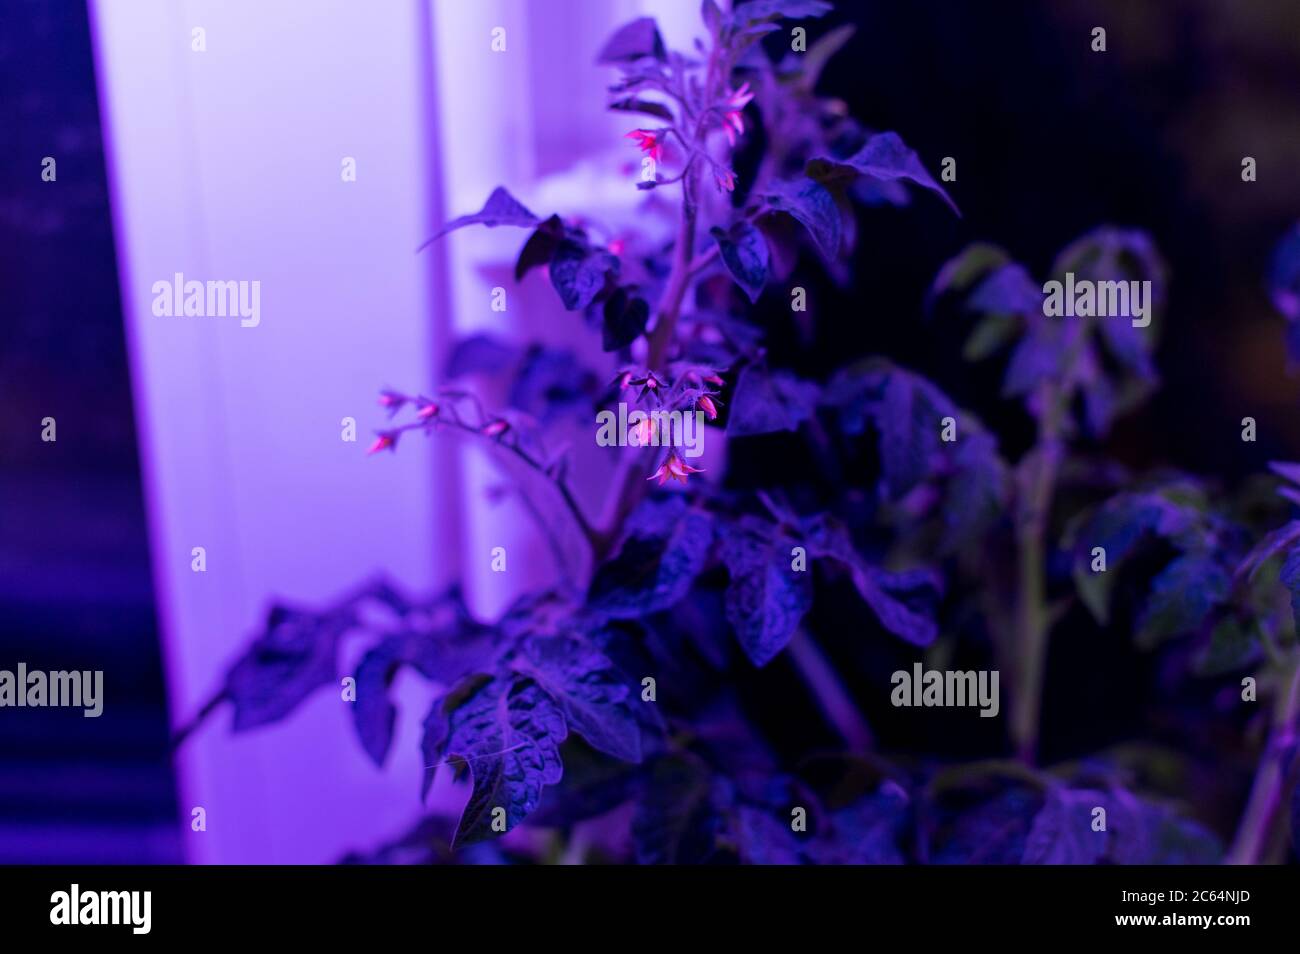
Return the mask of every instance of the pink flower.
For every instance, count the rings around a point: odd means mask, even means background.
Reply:
[[[747,80],[737,89],[730,92],[725,102],[725,107],[723,119],[723,127],[730,144],[734,146],[738,135],[743,134],[745,129],[742,112],[744,108],[753,98],[753,94],[750,90]]]
[[[708,395],[702,395],[697,402],[698,406],[702,409],[710,420],[715,420],[717,416],[717,408],[712,398]]]
[[[637,446],[649,446],[653,445],[655,440],[657,429],[655,421],[651,417],[646,417],[639,420],[633,428],[633,433],[637,441]]]
[[[653,480],[657,478],[660,486],[670,479],[686,484],[689,474],[703,472],[702,469],[695,468],[681,460],[674,451],[670,451],[666,461],[646,480]]]
[[[379,405],[389,411],[390,418],[406,403],[407,399],[405,396],[393,391],[381,391],[378,401]]]
[[[502,419],[496,419],[483,426],[481,430],[482,435],[490,437],[495,437],[500,435],[509,429],[509,423]]]
[[[421,405],[417,413],[417,418],[423,421],[426,421],[436,416],[439,410],[439,406],[433,402],[428,402]]]
[[[645,154],[652,157],[657,162],[661,161],[663,153],[663,141],[655,131],[637,129],[626,134],[625,138],[631,138],[637,141],[638,148]]]
[[[715,179],[720,189],[729,192],[734,191],[735,183],[735,173],[729,169],[724,169],[720,171],[715,171]]]
[[[396,445],[396,434],[389,432],[385,433],[381,433],[367,451],[367,454],[373,454],[386,449],[395,449]]]

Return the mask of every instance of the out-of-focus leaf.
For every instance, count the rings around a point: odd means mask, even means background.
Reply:
[[[519,349],[490,334],[475,334],[457,341],[446,364],[445,376],[450,379],[460,378],[466,375],[479,373],[494,374],[505,370],[519,359]]]
[[[1202,625],[1214,609],[1226,600],[1230,583],[1228,574],[1212,554],[1193,552],[1174,557],[1152,581],[1151,592],[1135,624],[1135,642],[1141,648],[1151,648],[1166,638],[1194,631]]]
[[[1035,817],[1026,839],[1022,864],[1094,865],[1106,855],[1109,849],[1109,833],[1105,830],[1093,831],[1093,808],[1107,805],[1106,796],[1101,792],[1060,787],[1050,791],[1043,807]]]
[[[643,298],[630,294],[626,288],[618,288],[605,302],[603,308],[602,335],[602,347],[604,351],[613,351],[629,345],[644,332],[649,315],[649,305]]]
[[[803,381],[786,371],[770,371],[763,365],[749,365],[741,372],[737,384],[727,425],[727,435],[734,437],[795,430],[813,414],[819,390],[815,384]]]
[[[600,52],[596,61],[598,65],[613,65],[627,63],[649,57],[663,62],[666,58],[666,49],[654,18],[642,17],[625,24],[612,35]]]
[[[540,220],[502,187],[497,187],[491,194],[482,209],[476,213],[465,215],[452,220],[421,245],[421,249],[450,232],[468,225],[481,224],[490,227],[505,226],[528,227],[536,225]]]
[[[771,18],[801,19],[806,18],[820,18],[832,10],[832,4],[823,0],[749,0],[736,6],[731,14],[730,21],[734,29],[742,29]]]
[[[705,862],[716,852],[720,819],[713,803],[713,781],[706,769],[690,758],[667,756],[656,760],[650,768],[643,793],[637,804],[632,823],[632,832],[638,864],[691,864]]]

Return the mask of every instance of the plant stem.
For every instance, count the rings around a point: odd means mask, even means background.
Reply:
[[[1045,583],[1046,533],[1063,447],[1059,434],[1064,401],[1058,386],[1049,382],[1041,390],[1042,406],[1037,443],[1022,462],[1017,480],[1016,537],[1018,560],[1017,591],[1012,638],[1012,652],[1014,672],[1010,735],[1018,757],[1027,764],[1035,762],[1049,622]]]
[[[692,165],[683,181],[683,200],[682,211],[670,274],[657,310],[657,322],[648,339],[647,369],[662,373],[664,362],[673,339],[685,296],[695,272],[700,267],[694,253],[697,213],[695,194],[698,173]],[[636,506],[645,492],[645,477],[638,463],[644,456],[638,448],[623,454],[613,485],[614,489],[602,528],[592,538],[597,563],[608,555],[626,518]]]
[[[795,634],[788,645],[790,658],[828,721],[836,729],[850,751],[870,751],[874,745],[873,733],[846,690],[835,671],[811,637],[801,628]]]
[[[1283,681],[1283,690],[1277,698],[1273,724],[1259,762],[1245,811],[1226,859],[1229,864],[1260,864],[1267,848],[1286,784],[1287,768],[1285,762],[1295,741],[1297,718],[1300,714],[1300,655],[1295,655],[1290,662],[1289,678]]]

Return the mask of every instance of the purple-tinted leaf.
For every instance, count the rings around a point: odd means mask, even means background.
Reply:
[[[1150,595],[1135,623],[1134,641],[1141,648],[1150,648],[1166,638],[1195,631],[1206,621],[1212,611],[1226,600],[1230,584],[1228,574],[1211,553],[1188,553],[1172,559],[1152,581]]]
[[[539,826],[568,828],[578,822],[604,814],[627,802],[635,794],[640,768],[604,756],[571,737],[563,747],[564,775],[558,784],[544,789],[540,805],[530,818],[530,822]]]
[[[1297,223],[1279,242],[1273,254],[1269,274],[1269,290],[1274,305],[1289,322],[1300,322],[1300,223]]]
[[[788,814],[778,814],[778,809],[747,804],[740,804],[734,808],[731,819],[730,834],[742,862],[751,865],[796,865],[802,863],[801,845],[796,834],[792,831]]]
[[[607,274],[617,274],[620,265],[617,258],[603,249],[593,249],[572,239],[564,239],[557,248],[550,264],[550,275],[552,283],[566,309],[571,311],[586,308],[605,287]]]
[[[1000,246],[979,242],[968,246],[942,266],[936,276],[926,296],[926,306],[927,312],[935,301],[948,292],[963,292],[974,285],[976,281],[1010,262],[1010,256]]]
[[[1024,856],[1029,831],[1042,803],[1041,796],[1017,787],[999,793],[953,812],[943,811],[930,855],[933,864],[1019,864]]]
[[[936,638],[938,630],[933,614],[938,590],[936,577],[928,570],[916,570],[897,573],[871,566],[860,559],[849,564],[850,575],[858,592],[875,613],[882,625],[892,633],[917,646],[927,646]]]
[[[726,594],[726,616],[743,648],[755,666],[764,666],[786,647],[812,603],[812,586],[809,573],[792,569],[791,542],[779,534],[776,527],[766,521],[746,516],[735,522],[722,525],[720,536],[720,551],[731,575]]]
[[[1098,622],[1104,625],[1109,619],[1110,597],[1120,565],[1150,535],[1185,544],[1192,542],[1190,536],[1197,521],[1195,512],[1157,493],[1133,492],[1117,495],[1089,515],[1075,535],[1074,580],[1081,600]],[[1105,550],[1106,572],[1092,572],[1092,550],[1098,546]]]
[[[508,400],[509,406],[526,413],[541,422],[547,423],[569,412],[590,412],[593,396],[598,388],[598,382],[593,372],[583,366],[571,351],[535,345],[528,350],[519,366],[512,383]]]
[[[1114,793],[1106,817],[1112,845],[1109,858],[1112,863],[1128,865],[1217,865],[1222,859],[1222,847],[1216,837],[1194,821],[1179,817],[1167,808],[1138,798],[1122,790]]]
[[[390,746],[397,711],[388,696],[389,687],[401,667],[408,666],[416,669],[426,679],[450,686],[472,672],[489,667],[495,648],[489,631],[454,625],[446,630],[415,629],[389,635],[363,656],[356,671],[356,699],[352,707],[354,722],[362,747],[378,767],[382,766]]]
[[[421,752],[423,763],[423,770],[421,790],[421,800],[426,798],[439,766],[442,761],[450,728],[446,707],[446,696],[439,695],[432,703],[423,722],[421,744]]]
[[[960,216],[960,211],[946,191],[927,171],[914,151],[907,147],[895,132],[884,132],[871,136],[857,153],[843,160],[821,157],[809,160],[804,171],[812,179],[825,183],[848,182],[860,174],[882,181],[907,180],[935,192]]]
[[[762,232],[748,222],[740,221],[725,231],[719,227],[712,228],[711,233],[718,245],[723,263],[737,283],[752,302],[756,302],[767,280],[769,252],[767,242]]]
[[[232,731],[241,732],[278,721],[288,715],[314,691],[337,680],[337,650],[340,637],[355,624],[353,616],[345,612],[318,615],[277,606],[270,612],[266,630],[254,641],[245,654],[227,673],[224,691],[235,707]]]
[[[1017,315],[1041,315],[1043,306],[1043,294],[1041,288],[1021,265],[1012,263],[994,269],[979,285],[969,299],[968,306],[978,312]]]
[[[1108,803],[1106,796],[1100,792],[1087,790],[1073,790],[1060,787],[1049,792],[1045,803],[1034,819],[1026,839],[1022,864],[1031,865],[1046,864],[1095,865],[1106,855],[1109,848],[1109,833],[1105,831],[1093,831],[1093,807],[1105,807]]]
[[[839,255],[842,242],[842,220],[841,213],[831,193],[819,183],[809,179],[792,181],[779,180],[771,184],[763,195],[765,211],[789,214],[807,229],[816,246],[825,258],[833,260]]]
[[[1279,576],[1279,580],[1289,591],[1293,617],[1296,621],[1298,631],[1300,631],[1300,544],[1291,548],[1284,559]]]
[[[532,269],[550,263],[564,236],[564,226],[558,215],[552,215],[535,229],[521,250],[516,263],[514,274],[515,280],[519,281]]]
[[[727,435],[734,437],[795,430],[813,414],[819,390],[814,383],[802,381],[787,371],[771,371],[761,365],[750,365],[741,372],[737,384],[727,425]]]
[[[638,864],[694,864],[706,861],[716,852],[720,821],[713,802],[713,780],[705,768],[692,759],[679,756],[668,756],[656,760],[650,768],[643,794],[639,800],[632,821],[632,832]]]
[[[639,59],[649,57],[662,61],[666,60],[666,51],[654,18],[642,17],[627,23],[613,34],[602,49],[596,61],[598,65],[609,65],[633,62]]]
[[[671,110],[664,104],[635,97],[625,97],[611,102],[607,107],[613,111],[632,112],[653,116],[668,123],[674,123],[675,117]]]
[[[1020,397],[1033,394],[1045,382],[1059,379],[1063,371],[1069,348],[1064,335],[1053,332],[1043,332],[1041,322],[1047,320],[1040,317],[1029,333],[1020,340],[1013,351],[1005,373],[1002,392],[1004,397]]]
[[[672,606],[684,597],[703,568],[713,541],[712,517],[706,512],[688,507],[681,497],[670,497],[664,500],[647,500],[629,519],[626,535],[618,554],[599,568],[591,584],[588,600],[593,609],[615,619],[637,618]]]
[[[548,695],[533,680],[517,677],[488,679],[449,714],[449,731],[444,749],[451,761],[465,760],[473,777],[473,789],[458,825],[455,842],[458,847],[496,836],[492,826],[496,809],[504,809],[506,831],[522,822],[537,806],[543,786],[560,781],[563,771],[558,747],[567,735],[564,716]]]
[[[577,732],[596,750],[630,762],[639,762],[641,758],[640,731],[630,697],[630,688],[626,679],[604,655],[577,639],[567,636],[541,636],[525,639],[520,655],[513,664],[516,670],[533,678],[551,698],[564,716],[568,729]]]
[[[943,513],[945,524],[945,545],[951,549],[973,541],[998,519],[1006,502],[1009,482],[1006,465],[998,454],[996,438],[986,432],[975,432],[959,437],[953,456],[954,471],[948,480],[943,503]]]
[[[649,316],[649,305],[643,298],[630,294],[626,288],[619,288],[604,302],[602,316],[602,347],[604,351],[614,351],[629,345],[643,333]]]
[[[906,828],[910,805],[906,792],[896,784],[887,783],[877,792],[831,813],[830,829],[809,845],[808,854],[817,864],[836,865],[900,865],[906,860],[900,846]]]
[[[734,29],[741,29],[770,18],[802,19],[807,18],[820,18],[832,10],[832,4],[823,0],[748,0],[735,7],[731,14],[730,21]]]
[[[529,227],[537,224],[540,220],[502,187],[496,187],[483,207],[479,212],[459,217],[448,223],[420,246],[421,249],[450,232],[468,225],[481,224],[489,227],[506,226]]]
[[[490,334],[475,334],[457,342],[453,349],[444,372],[447,378],[453,379],[472,374],[495,374],[503,371],[519,359],[519,352],[517,348]]]

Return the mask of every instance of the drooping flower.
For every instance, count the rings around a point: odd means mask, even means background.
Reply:
[[[637,129],[626,134],[625,138],[630,138],[636,140],[638,147],[644,154],[649,156],[657,162],[662,161],[663,149],[663,140],[657,131]]]
[[[730,144],[734,146],[736,141],[736,137],[744,133],[743,108],[754,98],[754,94],[750,91],[748,80],[737,89],[730,91],[724,105],[723,127]]]
[[[394,432],[380,432],[377,438],[367,451],[367,455],[376,453],[385,449],[395,449],[397,441],[397,434]]]
[[[421,403],[417,412],[417,418],[423,421],[427,421],[437,415],[439,410],[439,404],[429,401]]]
[[[489,422],[482,427],[481,434],[488,437],[495,437],[500,435],[509,429],[509,423],[502,419],[496,419]]]
[[[657,426],[654,419],[647,416],[637,421],[633,428],[633,435],[636,439],[637,445],[642,447],[654,445],[657,432]]]
[[[404,406],[408,399],[403,395],[393,391],[386,390],[381,392],[378,401],[379,405],[388,410],[390,418]]]
[[[720,170],[715,170],[715,179],[720,190],[728,192],[733,192],[735,187],[735,173],[729,169],[722,169]]]
[[[700,397],[697,402],[699,408],[703,410],[709,420],[715,420],[717,417],[717,408],[715,403],[709,395],[705,394]]]
[[[674,451],[670,451],[665,461],[647,480],[653,480],[658,479],[658,483],[661,487],[667,480],[674,480],[686,484],[689,474],[704,472],[703,469],[695,468],[681,460]]]

